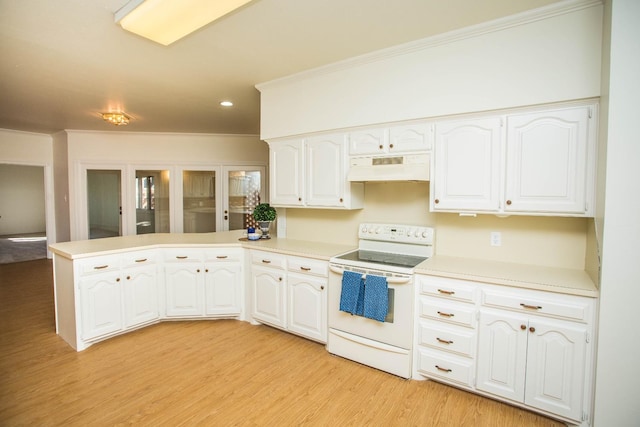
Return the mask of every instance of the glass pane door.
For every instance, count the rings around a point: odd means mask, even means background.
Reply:
[[[190,233],[216,232],[216,180],[215,171],[191,171],[185,170],[183,173],[183,232]]]
[[[93,239],[118,236],[122,235],[121,212],[121,170],[87,170],[87,186],[88,230],[89,239]]]
[[[161,233],[170,233],[169,178],[169,171],[165,170],[136,170],[136,234]]]
[[[263,179],[265,171],[263,167],[250,167],[246,168],[225,168],[226,179],[225,184],[225,193],[227,197],[225,204],[224,219],[225,230],[237,230],[244,229],[257,226],[252,216],[253,210],[257,204],[264,200],[264,186]]]

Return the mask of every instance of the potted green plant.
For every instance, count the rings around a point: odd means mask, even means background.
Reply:
[[[253,215],[254,219],[258,222],[259,227],[262,232],[261,239],[270,239],[269,230],[271,222],[275,220],[277,215],[276,209],[271,206],[267,203],[260,203],[254,208]]]

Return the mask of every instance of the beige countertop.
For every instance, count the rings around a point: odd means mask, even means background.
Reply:
[[[200,247],[235,246],[281,253],[289,255],[304,256],[323,260],[327,260],[332,256],[344,253],[357,248],[357,246],[313,242],[288,239],[271,238],[267,240],[249,241],[240,241],[244,234],[244,230],[208,233],[160,233],[117,237],[56,243],[49,245],[50,250],[55,254],[70,259],[77,259],[100,255],[113,254],[126,251],[147,249],[159,247]]]
[[[54,254],[70,259],[78,259],[101,255],[160,247],[201,247],[232,246],[262,250],[296,256],[301,256],[323,260],[354,250],[357,246],[323,243],[274,237],[270,239],[254,241],[241,240],[245,230],[223,232],[207,233],[161,233],[56,243],[49,246]],[[549,267],[491,261],[437,255],[416,266],[416,273],[516,287],[593,297],[597,297],[599,293],[591,278],[582,270]]]
[[[586,272],[582,270],[490,261],[437,255],[416,266],[415,273],[475,281],[515,287],[532,289],[590,297],[597,297],[599,293],[597,288]]]

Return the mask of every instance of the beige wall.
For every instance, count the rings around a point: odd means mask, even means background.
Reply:
[[[413,225],[432,226],[436,228],[436,254],[557,267],[584,269],[587,244],[587,231],[589,220],[582,218],[511,216],[504,218],[491,215],[479,215],[475,217],[461,217],[455,214],[429,212],[429,184],[412,182],[365,183],[365,209],[350,211],[307,209],[285,209],[287,238],[358,245],[357,228],[359,223],[366,222],[395,223]],[[502,232],[502,245],[498,247],[490,246],[490,234],[494,231]]]
[[[42,232],[46,231],[45,220],[44,168],[40,166],[9,165],[0,163],[0,235]]]

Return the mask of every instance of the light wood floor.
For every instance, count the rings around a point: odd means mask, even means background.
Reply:
[[[329,354],[322,345],[264,326],[256,326],[234,320],[169,322],[159,324],[97,344],[78,354],[55,334],[51,260],[0,265],[0,426],[102,426],[125,425],[166,426],[558,426],[562,424],[526,411],[430,381],[405,380]]]

